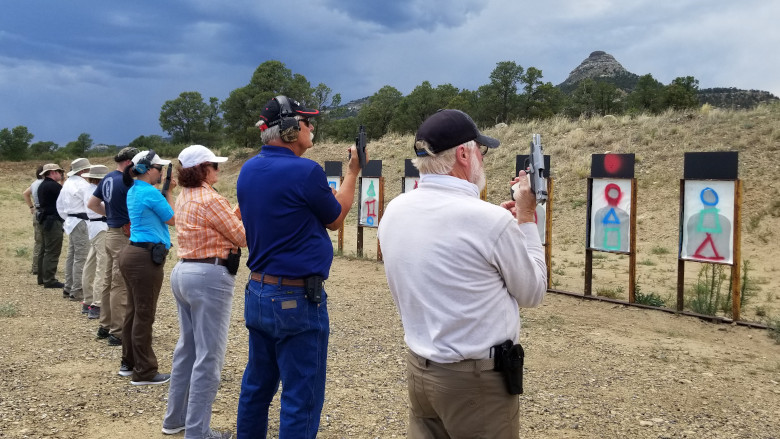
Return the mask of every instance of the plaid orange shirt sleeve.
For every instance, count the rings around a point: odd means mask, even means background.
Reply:
[[[207,184],[203,183],[202,187],[192,188],[184,188],[176,200],[176,223],[178,247],[177,254],[179,258],[198,259],[216,257],[225,259],[232,248],[247,246],[244,225],[235,214],[228,201]]]

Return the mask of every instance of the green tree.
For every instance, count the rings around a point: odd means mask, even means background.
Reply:
[[[664,108],[664,94],[665,88],[663,84],[653,78],[651,74],[647,74],[640,77],[634,90],[628,98],[629,109],[634,112],[649,112],[655,114],[660,113]]]
[[[20,125],[10,130],[7,128],[0,130],[0,160],[19,161],[26,159],[29,145],[34,136],[28,132],[27,127]]]
[[[699,81],[690,75],[685,77],[676,77],[666,88],[664,98],[665,107],[677,110],[681,110],[698,107],[699,103],[698,95]]]
[[[233,90],[228,97],[222,104],[223,116],[225,121],[227,134],[239,145],[248,146],[259,143],[260,137],[260,131],[254,126],[264,106],[269,100],[278,95],[284,95],[299,102],[305,106],[312,106],[315,101],[310,83],[303,75],[294,74],[280,61],[270,60],[259,65],[253,74],[249,84],[243,87]]]
[[[157,135],[151,135],[147,136],[141,135],[129,143],[128,147],[134,147],[141,151],[146,150],[150,150],[161,151],[167,143],[161,136]]]
[[[387,133],[396,108],[403,97],[402,93],[398,90],[391,86],[386,85],[369,98],[368,102],[361,108],[358,114],[358,121],[365,125],[368,138],[373,139],[378,139]],[[358,133],[356,131],[353,135]]]
[[[86,152],[92,147],[94,142],[89,134],[85,133],[81,133],[78,137],[77,140],[69,142],[66,146],[64,151],[69,157],[76,158],[86,157]]]
[[[450,84],[446,84],[433,88],[429,81],[424,81],[421,85],[417,86],[407,97],[402,98],[394,112],[389,128],[392,132],[407,133],[415,132],[425,119],[437,111],[448,107],[448,105],[454,98],[458,96],[459,90]]]
[[[521,66],[511,61],[504,61],[498,63],[490,75],[490,86],[496,98],[497,113],[496,122],[508,122],[517,107],[517,85],[523,78],[524,68]]]
[[[47,157],[51,156],[57,149],[58,145],[51,141],[42,141],[31,144],[29,148],[29,155],[36,158]]]
[[[582,116],[587,118],[599,115],[613,114],[621,112],[620,92],[615,85],[607,82],[593,80],[592,78],[586,78],[579,83],[572,94],[569,108],[566,111],[568,116],[573,117],[578,117]]]
[[[203,98],[199,92],[192,91],[190,92],[182,92],[178,98],[167,101],[163,104],[159,118],[161,128],[171,136],[174,143],[192,143],[198,132],[206,132],[206,123],[207,119],[212,112],[212,108],[204,102]]]

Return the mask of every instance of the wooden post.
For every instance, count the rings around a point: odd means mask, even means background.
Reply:
[[[735,182],[734,217],[733,256],[733,263],[731,268],[732,290],[732,317],[735,321],[740,320],[741,302],[741,217],[742,195],[742,187],[741,180],[737,179]]]
[[[592,196],[592,190],[593,180],[590,176],[587,181],[587,197],[586,204],[587,202],[586,217],[586,235],[585,266],[584,273],[585,277],[584,292],[584,296],[592,296],[592,260],[593,252],[591,249],[590,234],[590,230],[593,224],[591,224]]]
[[[384,209],[384,177],[380,175],[379,180],[378,203],[378,207],[377,228],[381,220],[383,215]],[[377,240],[377,261],[383,261],[381,247],[378,237]]]
[[[631,178],[631,193],[630,226],[629,261],[629,288],[628,297],[629,303],[635,303],[636,276],[636,237],[637,233],[636,228],[637,204],[637,182],[636,178]]]
[[[678,253],[677,298],[676,309],[681,312],[684,308],[684,288],[685,266],[685,261],[680,257],[681,253],[684,229],[684,205],[685,183],[685,179],[680,179],[679,204],[679,222]]]
[[[553,182],[551,177],[547,177],[547,181],[548,199],[546,203],[545,234],[545,259],[547,270],[547,288],[552,289],[552,281],[551,277],[552,273],[551,267],[552,263],[552,216],[553,208],[552,210],[553,196]]]
[[[338,231],[338,249],[339,253],[343,255],[344,243],[344,238],[345,222],[347,221],[342,221],[342,223]],[[340,180],[340,184],[343,184],[344,177],[342,176]]]

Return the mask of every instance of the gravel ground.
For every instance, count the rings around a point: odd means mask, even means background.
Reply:
[[[699,438],[780,438],[780,348],[763,331],[739,326],[712,324],[693,318],[549,293],[542,307],[522,311],[524,326],[521,340],[526,349],[525,394],[521,396],[521,436],[539,438]],[[0,438],[120,438],[163,437],[160,431],[167,393],[167,386],[134,387],[116,374],[121,350],[94,339],[97,323],[80,316],[77,304],[62,299],[59,291],[43,290],[18,262],[2,273],[1,303],[14,302],[20,311],[16,317],[0,317],[0,369]],[[336,258],[328,285],[331,331],[326,399],[319,436],[323,438],[382,438],[405,437],[407,414],[403,333],[385,281],[382,263],[354,258]],[[243,281],[239,281],[231,320],[230,339],[222,383],[214,408],[213,427],[234,429],[240,382],[246,360],[247,333],[243,325]],[[169,370],[178,330],[173,299],[166,281],[161,294],[154,344],[162,371]],[[270,437],[277,436],[278,402],[274,403]]]

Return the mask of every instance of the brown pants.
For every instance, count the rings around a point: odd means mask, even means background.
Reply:
[[[158,299],[164,275],[164,265],[157,265],[152,262],[150,250],[129,245],[120,252],[119,264],[127,289],[127,306],[122,335],[122,362],[133,368],[132,380],[137,381],[145,381],[153,378],[158,373],[158,366],[157,359],[152,348],[152,328],[155,318]]]
[[[425,359],[409,351],[407,355],[407,374],[410,403],[408,438],[413,439],[467,439],[487,438],[494,439],[519,439],[519,399],[517,395],[511,395],[507,392],[503,377],[498,371],[486,370],[456,371]]]

